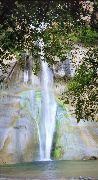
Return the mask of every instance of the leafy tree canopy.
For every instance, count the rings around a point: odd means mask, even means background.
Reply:
[[[78,121],[82,118],[88,119],[90,117],[95,118],[91,113],[96,114],[97,112],[94,103],[97,103],[96,95],[97,91],[97,80],[96,82],[98,64],[95,62],[97,58],[96,47],[98,40],[98,4],[97,0],[84,1],[82,0],[47,0],[14,0],[0,0],[0,51],[1,55],[0,64],[3,69],[5,66],[4,59],[12,59],[14,54],[19,60],[23,52],[29,50],[32,54],[34,60],[37,65],[39,64],[39,60],[40,50],[38,44],[38,39],[43,38],[45,45],[44,49],[46,60],[49,64],[53,64],[55,60],[54,57],[57,56],[62,60],[65,60],[66,53],[73,48],[73,44],[82,43],[86,46],[93,46],[93,51],[88,52],[87,56],[84,58],[83,62],[77,71],[75,76],[69,86],[70,94],[72,94],[75,99],[76,105],[76,113]],[[42,29],[44,30],[39,30],[43,23],[46,27]],[[87,98],[85,102],[82,97],[85,97],[85,93]],[[87,106],[90,106],[89,110],[85,111]],[[91,108],[92,105],[93,111]]]
[[[64,53],[64,49],[70,47],[71,44],[68,35],[75,30],[77,26],[80,27],[85,22],[81,21],[81,12],[82,14],[86,11],[83,10],[81,1],[77,0],[60,0],[56,1],[52,0],[41,0],[43,1],[35,0],[34,1],[28,0],[21,0],[23,1],[15,0],[1,0],[0,3],[1,4],[0,9],[0,17],[1,15],[0,26],[1,54],[3,59],[11,54],[15,53],[18,54],[17,52],[21,52],[27,49],[32,52],[33,56],[37,56],[38,54],[38,46],[33,43],[37,41],[39,37],[43,37],[46,45],[45,49],[46,59],[51,56],[52,58],[52,55],[56,55],[60,56]],[[38,29],[41,25],[42,21],[43,23],[47,24],[47,28],[40,32]]]
[[[74,105],[75,109],[75,111],[78,123],[81,120],[79,119],[88,120],[94,120],[98,121],[98,47],[95,48],[90,48],[87,52],[85,57],[84,57],[82,62],[80,66],[79,66],[77,71],[74,77],[69,83],[69,90],[71,98],[72,105]]]
[[[76,17],[80,18],[79,17],[79,1],[61,1],[45,0],[41,1],[37,0],[33,1],[29,0],[25,0],[21,1],[17,0],[18,1],[14,0],[7,1],[9,0],[5,0],[0,2],[1,6],[0,8],[1,16],[0,28],[1,32],[0,36],[1,40],[1,53],[3,58],[7,56],[10,53],[21,52],[27,49],[32,52],[33,55],[36,56],[38,55],[38,46],[33,42],[37,42],[39,38],[43,37],[46,44],[47,44],[45,50],[50,51],[50,54],[52,55],[56,54],[57,50],[61,49],[59,40],[63,33],[63,36],[67,34],[71,30],[69,27],[71,22],[75,20],[75,24],[77,22]],[[42,23],[47,24],[47,29],[42,31],[38,30]],[[49,47],[54,45],[53,52],[49,50],[53,48]],[[51,43],[50,45],[50,41],[51,39]],[[58,28],[56,26],[57,24]]]

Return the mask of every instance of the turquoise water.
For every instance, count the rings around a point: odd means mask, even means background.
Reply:
[[[90,161],[43,161],[45,162],[38,161],[30,163],[17,164],[13,165],[6,165],[0,166],[0,178],[4,178],[3,177],[10,179],[27,179],[27,180],[31,179],[35,179],[35,180],[39,179],[44,180],[48,180],[67,179],[73,177],[78,180],[80,176],[85,177],[94,177],[94,179],[98,180],[98,161],[88,160]]]

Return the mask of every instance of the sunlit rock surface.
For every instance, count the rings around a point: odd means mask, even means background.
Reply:
[[[76,69],[78,68],[86,54],[88,49],[84,47],[82,46],[84,45],[79,44],[75,44],[73,49],[69,52],[63,61],[59,61],[61,60],[57,57],[55,57],[55,64],[53,66],[54,77],[57,79],[65,79],[65,80],[70,78],[74,76],[75,74]]]
[[[14,163],[18,162],[31,161],[38,158],[38,146],[39,142],[38,135],[38,129],[36,121],[34,111],[35,104],[34,106],[35,100],[34,102],[35,95],[33,91],[32,94],[30,89],[28,92],[24,91],[25,92],[20,92],[13,95],[12,96],[10,92],[8,92],[1,94],[0,111],[0,164],[3,163]],[[37,111],[36,108],[35,111]]]
[[[93,159],[90,157],[96,156],[94,157],[98,158],[98,123],[96,122],[84,122],[82,119],[77,125],[77,122],[75,118],[72,114],[70,110],[70,106],[69,105],[65,105],[65,107],[61,104],[58,105],[57,118],[57,131],[56,136],[57,136],[55,144],[55,149],[57,148],[61,148],[61,150],[57,152],[60,154],[55,154],[55,158],[70,160],[80,160],[85,158],[88,159]]]
[[[41,116],[41,94],[40,83],[39,78],[31,73],[29,78],[28,69],[24,73],[20,71],[14,76],[12,76],[12,81],[8,83],[10,87],[6,90],[2,87],[0,91],[0,164],[5,163],[11,163],[24,162],[36,160],[39,160],[39,124]],[[55,83],[54,88],[54,92],[56,97],[57,103],[57,111],[55,120],[56,122],[56,126],[53,143],[52,151],[52,158],[55,159],[78,160],[82,159],[83,161],[87,156],[88,160],[90,156],[98,157],[98,124],[95,122],[85,122],[81,121],[78,125],[77,123],[72,110],[70,106],[65,104],[65,105],[60,101],[58,101],[58,97],[65,91],[67,91],[67,85],[65,85],[65,82],[59,81]],[[28,82],[30,78],[33,82]]]
[[[39,159],[39,140],[38,129],[39,115],[38,109],[37,109],[35,104],[39,103],[38,104],[38,106],[40,106],[39,102],[37,102],[39,98],[38,92],[36,96],[36,94],[34,89],[39,87],[39,79],[30,71],[29,67],[23,71],[20,67],[19,65],[16,65],[14,69],[14,73],[10,73],[10,76],[7,77],[7,83],[1,84],[0,85],[0,164],[9,163],[14,163],[37,160]]]
[[[25,88],[27,86],[24,86],[24,91],[22,86],[22,91],[18,91],[16,94],[11,96],[10,92],[3,93],[1,97],[0,104],[0,164],[5,163],[11,163],[24,162],[36,160],[39,160],[39,125],[41,110],[41,92],[28,89]],[[94,122],[85,122],[81,121],[78,125],[76,120],[72,114],[69,105],[64,106],[59,102],[58,102],[56,118],[56,124],[57,137],[54,138],[55,144],[54,151],[54,155],[53,159],[57,159],[76,160],[85,159],[85,157],[89,157],[93,156],[98,157],[98,124]]]

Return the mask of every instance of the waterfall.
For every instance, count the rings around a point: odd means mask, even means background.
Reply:
[[[41,102],[42,110],[40,126],[40,160],[50,160],[51,150],[53,138],[54,133],[55,129],[55,124],[56,108],[56,104],[53,91],[53,75],[49,67],[48,66],[47,62],[41,61],[42,70],[41,75],[41,82],[42,94],[42,98]]]
[[[28,71],[24,70],[24,83],[27,83],[29,78],[28,75]]]
[[[24,58],[25,62],[24,73],[24,83],[28,84],[26,83],[32,83],[32,57],[28,51],[26,55],[25,53],[25,60]]]

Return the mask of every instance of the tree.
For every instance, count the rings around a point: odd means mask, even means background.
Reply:
[[[98,21],[98,15],[97,11],[98,9],[98,5],[97,1],[89,1],[75,0],[71,1],[71,0],[37,0],[31,1],[33,0],[0,0],[0,45],[1,57],[0,62],[1,68],[6,68],[3,60],[6,59],[13,58],[13,54],[16,55],[17,59],[21,59],[21,54],[27,50],[32,54],[32,56],[39,70],[39,60],[40,50],[37,43],[40,38],[43,38],[45,45],[44,49],[46,60],[49,65],[54,63],[54,58],[55,56],[59,57],[61,61],[66,60],[66,55],[73,47],[74,43],[82,43],[87,47],[93,46],[93,53],[90,51],[91,56],[88,57],[88,53],[83,62],[77,71],[76,75],[72,81],[69,86],[70,94],[75,98],[76,102],[76,113],[78,121],[82,118],[90,119],[88,118],[91,117],[94,119],[90,111],[88,115],[83,107],[87,107],[88,103],[92,102],[92,98],[96,104],[96,96],[88,99],[88,101],[81,101],[81,97],[78,91],[82,90],[82,97],[84,97],[85,91],[88,95],[88,88],[94,87],[92,85],[93,80],[95,84],[96,84],[94,78],[97,74],[97,67],[95,71],[91,58],[93,62],[95,55],[97,59],[96,52],[96,45],[94,45],[98,43],[98,29],[97,25]],[[47,27],[40,31],[39,27],[42,25],[43,22]],[[83,78],[79,77],[84,73],[84,74]],[[96,91],[97,85],[93,85],[95,86],[95,93]],[[93,114],[98,112],[97,111],[93,111]],[[91,9],[89,3],[92,3]],[[84,72],[87,67],[87,73]]]
[[[59,38],[61,38],[63,33],[63,40],[66,36],[65,35],[70,32],[71,28],[74,24],[74,20],[78,25],[78,20],[80,15],[79,8],[79,2],[78,0],[70,1],[66,0],[66,1],[61,0],[57,1],[51,0],[45,0],[41,1],[37,0],[34,1],[28,0],[21,1],[17,0],[1,0],[0,4],[1,4],[0,10],[1,14],[0,30],[1,30],[0,38],[1,46],[1,65],[3,65],[3,59],[6,58],[11,58],[10,54],[16,54],[17,56],[20,52],[20,54],[27,49],[32,52],[32,55],[37,58],[39,50],[38,47],[35,42],[37,41],[39,37],[43,37],[46,45],[45,50],[47,62],[49,59],[49,55],[51,57],[55,55],[58,50],[60,52],[56,54],[59,55],[63,54],[61,52],[60,54],[62,41],[59,41]],[[47,29],[41,32],[37,30],[43,21],[47,25]],[[34,26],[36,28],[31,28]],[[53,51],[51,51],[52,49],[53,47]],[[51,44],[50,42],[51,39]],[[53,62],[53,57],[52,60]]]
[[[94,48],[90,48],[87,52],[86,55],[83,59],[83,60],[76,73],[73,79],[69,82],[69,86],[70,94],[72,98],[71,100],[72,104],[75,108],[75,112],[77,119],[78,123],[81,119],[86,120],[93,120],[98,121],[98,47]]]

